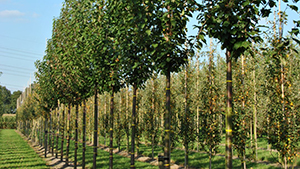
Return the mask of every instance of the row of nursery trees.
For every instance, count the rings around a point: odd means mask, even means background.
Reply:
[[[165,168],[170,168],[170,155],[172,148],[180,143],[185,149],[185,166],[188,167],[188,151],[195,146],[207,151],[211,156],[216,153],[223,133],[226,135],[226,168],[232,168],[232,146],[237,149],[243,166],[245,167],[245,148],[250,139],[257,151],[257,129],[266,134],[273,148],[277,149],[285,166],[295,158],[297,149],[299,117],[297,108],[298,98],[298,67],[297,49],[292,40],[299,42],[292,34],[298,34],[299,30],[294,27],[289,38],[282,37],[282,25],[284,13],[279,10],[279,33],[275,33],[264,46],[255,44],[262,41],[258,25],[259,18],[269,16],[272,8],[276,6],[275,1],[256,0],[222,1],[216,0],[199,3],[191,0],[148,1],[144,0],[128,1],[111,0],[107,1],[77,0],[66,0],[62,7],[60,16],[54,19],[52,37],[48,42],[44,59],[36,62],[37,71],[36,76],[37,81],[32,92],[22,104],[18,110],[19,129],[27,135],[38,138],[44,137],[45,153],[47,149],[48,133],[58,133],[55,137],[67,138],[66,158],[68,162],[70,138],[73,137],[75,141],[75,154],[74,164],[77,165],[77,152],[79,135],[85,148],[87,137],[94,144],[93,168],[96,168],[97,147],[99,134],[109,138],[110,153],[109,158],[109,167],[113,169],[113,141],[119,142],[126,136],[128,150],[131,154],[131,168],[135,168],[134,163],[136,148],[142,138],[153,145],[163,145]],[[195,48],[201,48],[206,41],[206,35],[217,40],[225,51],[226,60],[216,54],[215,48],[212,44],[209,51],[195,54]],[[192,17],[194,12],[198,12],[198,34],[192,38],[187,36],[187,22]],[[199,60],[199,55],[209,57],[207,62]],[[289,4],[290,8],[297,11],[297,6]],[[44,135],[40,130],[39,125],[44,125]],[[63,148],[61,143],[61,158],[63,158]],[[82,164],[85,168],[84,151]]]

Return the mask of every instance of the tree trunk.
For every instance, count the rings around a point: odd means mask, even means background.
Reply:
[[[95,86],[94,101],[94,129],[93,146],[93,169],[94,169],[98,168],[96,166],[97,150],[97,139],[98,135],[97,137],[98,127],[98,102],[97,100],[98,96],[98,92],[96,87]]]
[[[245,94],[244,96],[245,91],[244,78],[245,75],[244,74],[245,70],[244,65],[244,56],[243,54],[241,58],[242,68],[242,109],[244,113],[245,109]],[[243,148],[243,168],[246,169],[246,160],[245,155],[246,149],[245,151],[246,147],[244,145]],[[251,140],[251,148],[252,146],[252,122],[250,122],[250,126]],[[246,128],[245,123],[242,124],[244,125],[242,125],[244,129]]]
[[[105,101],[104,106],[104,115],[105,121],[104,119],[105,122],[105,124],[108,117],[107,112],[107,106],[106,95],[104,95],[104,103]],[[107,130],[105,127],[103,133],[104,131],[104,144],[106,147],[106,138]],[[106,124],[103,126],[107,127]]]
[[[74,158],[74,168],[76,169],[77,167],[77,158],[78,142],[78,113],[79,115],[78,110],[78,104],[76,104],[75,117],[75,143]]]
[[[114,116],[113,118],[114,113],[113,115],[114,111],[114,88],[112,85],[111,92],[110,107],[110,145],[109,166],[110,169],[113,169],[113,128],[114,120],[113,122]]]
[[[135,133],[136,117],[136,94],[137,86],[135,83],[133,86],[133,94],[132,111],[132,127],[131,144],[131,164],[130,168],[133,169],[135,169]]]
[[[59,151],[58,153],[59,142],[60,128],[60,110],[58,106],[57,111],[57,127],[56,142],[56,154],[55,158],[58,158],[58,155]]]
[[[152,134],[152,140],[151,145],[152,143],[151,147],[152,145],[152,161],[154,158],[154,134]]]
[[[255,77],[256,79],[255,74],[255,69],[254,67],[253,75],[254,91],[254,101],[253,110],[254,108],[253,113],[253,126],[254,138],[255,150],[254,148],[255,152],[255,155],[254,160],[257,161],[257,111],[256,106],[257,102],[256,95],[256,82]]]
[[[129,105],[129,92],[128,85],[126,85],[126,107],[125,105],[126,109],[125,115],[127,120],[129,119],[128,117],[129,111],[128,113]],[[126,127],[126,132],[125,130],[126,134],[127,146],[127,151],[130,152],[130,148],[128,147],[130,147],[129,134],[129,127]],[[127,125],[126,123],[125,125]]]
[[[188,156],[189,154],[188,149],[188,145],[186,142],[185,147],[185,161],[184,168],[187,169],[188,169]]]
[[[184,121],[186,122],[184,122],[185,124],[183,125],[188,125],[188,118],[187,120],[188,116],[187,117],[188,113],[188,106],[187,101],[188,97],[187,86],[188,88],[187,83],[187,78],[188,68],[186,65],[185,72],[185,87],[184,91],[185,95],[184,97],[185,105],[184,104],[185,108]],[[184,140],[185,154],[185,169],[189,168],[188,167],[188,146],[189,142],[187,132],[188,134],[188,131],[184,131],[186,132]]]
[[[212,148],[210,146],[209,151],[209,169],[211,169],[212,165]]]
[[[82,135],[83,133],[82,138],[82,148],[83,146],[82,151],[82,168],[85,169],[85,160],[86,144],[86,100],[84,100],[83,103],[83,121],[82,119],[83,123],[83,128],[82,133],[83,131]]]
[[[232,110],[233,112],[232,103],[232,71],[231,66],[232,68],[231,61],[231,52],[227,50],[226,53],[227,71],[227,102],[226,121],[226,157],[225,162],[226,166],[224,167],[227,169],[232,169],[232,125]]]
[[[64,140],[64,131],[65,119],[64,121],[65,117],[65,107],[64,105],[62,112],[62,118],[61,133],[61,155],[60,160],[63,161],[63,154]]]
[[[53,114],[52,116],[50,112],[50,128],[51,142],[51,152],[53,157],[54,155],[54,137],[55,139],[54,134],[54,130],[53,117],[54,119]],[[52,111],[52,113],[56,112],[54,111],[56,110]]]
[[[151,138],[152,154],[152,161],[154,158],[154,150],[155,134],[155,127],[156,123],[155,110],[156,106],[155,108],[155,91],[156,93],[155,86],[155,82],[153,77],[152,79],[152,106],[151,104],[152,110],[151,109],[152,113],[151,125],[152,123],[151,130],[151,134],[152,140]]]
[[[66,153],[66,164],[69,165],[69,159],[70,143],[70,123],[71,125],[70,121],[71,109],[71,104],[69,104],[68,107],[67,122],[67,138]]]
[[[47,118],[45,118],[44,125],[44,134],[45,132],[44,139],[44,145],[45,151],[44,156],[46,159],[47,155],[47,145],[48,147],[47,142],[47,137],[48,133],[47,126]]]
[[[165,143],[164,150],[164,165],[166,169],[169,169],[170,167],[170,140],[171,142],[170,135],[170,117],[171,113],[170,102],[170,79],[171,79],[170,75],[170,71],[168,71],[166,75],[166,111],[164,117],[164,126],[165,130],[164,145]]]

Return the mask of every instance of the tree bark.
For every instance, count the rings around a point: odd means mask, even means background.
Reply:
[[[95,86],[94,101],[94,129],[93,146],[93,169],[94,169],[98,168],[96,166],[97,150],[97,138],[98,132],[97,134],[98,130],[98,102],[97,100],[98,96],[98,92],[96,87]]]
[[[131,144],[131,164],[130,168],[133,169],[135,169],[135,133],[136,117],[136,94],[137,86],[135,83],[133,86],[133,94],[132,111],[132,127]]]
[[[85,169],[85,160],[86,144],[86,100],[84,100],[83,103],[83,128],[82,133],[83,131],[82,135],[83,133],[82,138],[82,148],[83,146],[82,151],[82,168]]]
[[[63,152],[64,142],[64,131],[65,119],[64,121],[65,117],[65,107],[64,105],[62,112],[62,118],[61,133],[61,155],[60,160],[63,161],[63,154],[64,150]]]
[[[112,86],[111,89],[110,107],[110,145],[109,160],[109,168],[112,169],[113,169],[113,128],[114,120],[113,122],[114,116],[113,118],[114,113],[113,115],[114,111],[114,86]]]
[[[78,142],[78,113],[79,115],[78,110],[78,104],[76,104],[75,117],[75,143],[74,158],[74,168],[76,169],[77,167],[77,158]]]
[[[168,71],[166,75],[166,109],[167,111],[165,112],[164,119],[165,134],[164,141],[165,146],[164,149],[164,165],[166,169],[169,169],[170,167],[170,140],[171,142],[170,135],[170,117],[171,113],[170,102],[170,79],[171,79],[170,75],[170,71]]]
[[[71,104],[69,104],[68,107],[67,122],[67,138],[66,153],[66,162],[68,166],[69,163],[69,159],[70,143],[70,122],[71,108]]]
[[[232,125],[232,113],[233,109],[232,104],[232,77],[231,52],[227,50],[226,53],[227,71],[227,102],[226,121],[226,151],[225,164],[226,164],[225,168],[228,169],[232,169]]]
[[[48,133],[47,126],[47,118],[45,118],[44,125],[44,134],[45,132],[44,139],[44,146],[45,150],[44,155],[45,159],[47,156],[47,145],[48,147],[47,142],[47,137]]]
[[[58,153],[59,142],[60,128],[60,109],[58,106],[57,111],[57,127],[56,142],[56,153],[55,157],[58,158],[58,155],[59,151]]]

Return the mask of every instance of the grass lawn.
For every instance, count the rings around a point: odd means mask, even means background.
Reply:
[[[279,153],[275,151],[272,151],[268,150],[268,142],[266,138],[262,137],[261,137],[257,139],[257,144],[258,148],[257,153],[257,160],[266,161],[274,163],[278,163],[279,155]],[[225,135],[222,139],[221,144],[223,144],[223,146],[220,146],[219,149],[221,154],[225,154],[225,145],[224,147],[225,141]],[[246,155],[249,155],[254,151],[250,148],[251,144],[249,140],[246,145],[247,146],[246,151]],[[294,163],[294,165],[300,166],[300,158],[298,157],[296,157]],[[234,149],[233,154],[234,156],[238,156],[237,152]],[[253,141],[253,145],[254,147],[254,143]]]
[[[130,158],[124,157],[120,155],[116,154],[114,154],[113,159],[113,167],[117,169],[129,169],[130,167]],[[97,163],[97,168],[99,168],[104,169],[109,168],[109,153],[103,150],[99,149],[98,150]],[[86,146],[86,168],[92,168],[93,164],[93,148],[90,146]],[[140,162],[136,161],[135,164],[136,168],[151,169],[157,169],[158,167],[145,162]],[[69,155],[70,161],[74,161],[74,150],[75,146],[74,141],[71,140],[70,149],[70,153]],[[82,143],[79,143],[78,154],[77,158],[78,160],[78,164],[81,165],[82,163]],[[64,146],[64,155],[65,157],[66,149],[66,141],[65,139]],[[60,143],[61,143],[59,138],[59,154],[60,152]],[[55,142],[56,144],[56,139]]]
[[[41,169],[44,168],[48,168],[45,161],[37,155],[35,151],[30,147],[26,141],[24,141],[18,133],[16,133],[14,129],[0,129],[0,169],[3,168],[37,168]]]
[[[189,155],[189,166],[193,168],[209,168],[209,158],[208,154],[198,153],[194,152],[190,152]],[[184,152],[185,151],[181,150],[174,149],[171,154],[171,160],[173,161],[177,164],[184,165]],[[217,169],[223,169],[225,165],[225,158],[221,156],[214,156],[212,160],[212,168]],[[247,162],[247,168],[251,168],[268,169],[280,169],[280,168],[269,165],[251,162]],[[152,152],[151,148],[151,144],[147,146],[143,144],[140,144],[140,153],[144,155],[145,156],[151,157]],[[236,168],[240,169],[241,167],[240,160],[238,159],[234,159],[233,162],[233,167]],[[156,146],[154,152],[155,157],[159,156],[158,155],[158,154],[163,153],[162,147],[160,147]],[[266,156],[266,161],[267,159],[272,157],[269,153],[269,151],[265,151],[261,150],[261,156]],[[126,142],[124,139],[121,144],[121,150],[125,150],[126,148]],[[225,148],[224,146],[220,146],[220,152],[224,154]],[[100,137],[100,143],[103,143],[103,138]],[[115,143],[115,148],[117,148],[117,146]]]

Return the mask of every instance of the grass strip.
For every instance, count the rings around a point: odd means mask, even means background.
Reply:
[[[38,156],[34,150],[30,147],[26,141],[24,141],[22,137],[17,133],[16,133],[14,129],[1,129],[0,132],[0,169],[3,168],[37,168],[41,169],[43,168],[47,168],[46,163],[42,158]]]
[[[107,152],[101,149],[98,149],[97,153],[97,167],[95,168],[99,168],[104,169],[109,168],[109,152]],[[130,158],[124,157],[120,155],[116,154],[114,154],[113,158],[113,167],[119,169],[126,169],[130,168]],[[91,146],[86,146],[86,168],[92,168],[93,164],[93,147]],[[136,168],[151,169],[157,169],[158,167],[150,164],[146,162],[142,162],[136,161],[135,164]],[[72,139],[70,145],[70,152],[69,157],[70,161],[74,161],[74,157],[75,143]],[[77,157],[78,161],[78,165],[81,165],[82,161],[82,145],[83,144],[79,143],[78,150],[78,155]],[[64,156],[66,152],[64,148]],[[60,151],[60,145],[59,147],[59,153]],[[63,146],[66,147],[66,144]],[[63,142],[66,143],[66,142],[67,141]]]

